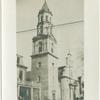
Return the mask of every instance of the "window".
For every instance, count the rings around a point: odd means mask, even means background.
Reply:
[[[37,79],[37,83],[40,83],[40,76],[38,76]]]
[[[19,99],[18,100],[31,100],[31,88],[26,87],[22,86],[20,86]],[[26,99],[26,98],[27,98],[28,99]]]
[[[41,67],[41,62],[38,63],[39,67]]]
[[[41,16],[41,23],[43,20],[43,16]]]
[[[48,21],[48,16],[46,16],[46,21]]]
[[[52,96],[53,96],[53,100],[56,100],[55,95],[55,93],[53,93]]]
[[[20,57],[17,57],[17,64],[21,63],[20,62]]]
[[[41,66],[41,62],[38,62],[37,67],[38,68],[42,67]]]
[[[53,53],[53,48],[51,48],[51,52]]]
[[[53,49],[53,42],[51,45],[51,52],[53,53],[54,52]]]
[[[42,52],[42,42],[39,42],[39,52]]]
[[[19,74],[19,79],[22,80],[23,78],[23,71],[20,71]]]
[[[54,66],[54,63],[52,63],[52,66]]]

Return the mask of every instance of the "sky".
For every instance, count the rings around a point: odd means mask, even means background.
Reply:
[[[83,60],[84,52],[84,27],[83,22],[79,22],[81,23],[77,23],[59,27],[53,29],[53,33],[55,37],[57,40],[57,56],[59,57],[58,66],[61,66],[66,65],[66,61],[65,58],[67,53],[67,49],[70,49],[71,55],[72,53],[73,76],[77,77],[83,73],[83,68],[84,64]],[[54,25],[71,22],[73,21],[84,20],[83,9],[83,0],[46,0],[49,8],[52,11],[53,15],[52,21],[53,25]],[[17,14],[16,18],[17,24],[17,32],[20,31],[36,28],[37,23],[38,21],[37,16],[39,11],[42,7],[43,4],[45,0],[17,0],[16,5]],[[24,55],[24,64],[30,68],[31,64],[31,57],[30,57],[32,54],[32,39],[33,37],[36,33],[36,31],[30,31],[26,32],[18,33],[16,34],[17,40],[17,53],[22,55],[23,57]]]

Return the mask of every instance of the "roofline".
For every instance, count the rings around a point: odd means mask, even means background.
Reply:
[[[58,69],[61,69],[67,67],[65,66],[62,66],[58,67]]]
[[[31,55],[31,58],[35,57],[39,57],[40,56],[49,54],[50,55],[57,59],[60,59],[58,57],[49,52],[45,52],[43,53]]]
[[[27,67],[26,66],[17,64],[17,66],[23,68],[27,69]]]
[[[18,57],[24,57],[22,55],[18,54],[15,55]]]

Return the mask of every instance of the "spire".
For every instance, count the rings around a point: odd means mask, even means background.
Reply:
[[[46,0],[45,1],[43,5],[41,10],[49,11],[49,10]]]
[[[39,13],[46,12],[50,13],[52,16],[52,14],[48,7],[46,0],[45,1]]]

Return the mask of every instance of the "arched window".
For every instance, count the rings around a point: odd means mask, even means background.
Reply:
[[[42,52],[42,42],[39,42],[39,52]]]
[[[43,16],[41,16],[41,23],[43,20]]]
[[[46,21],[48,21],[48,16],[46,16]]]

